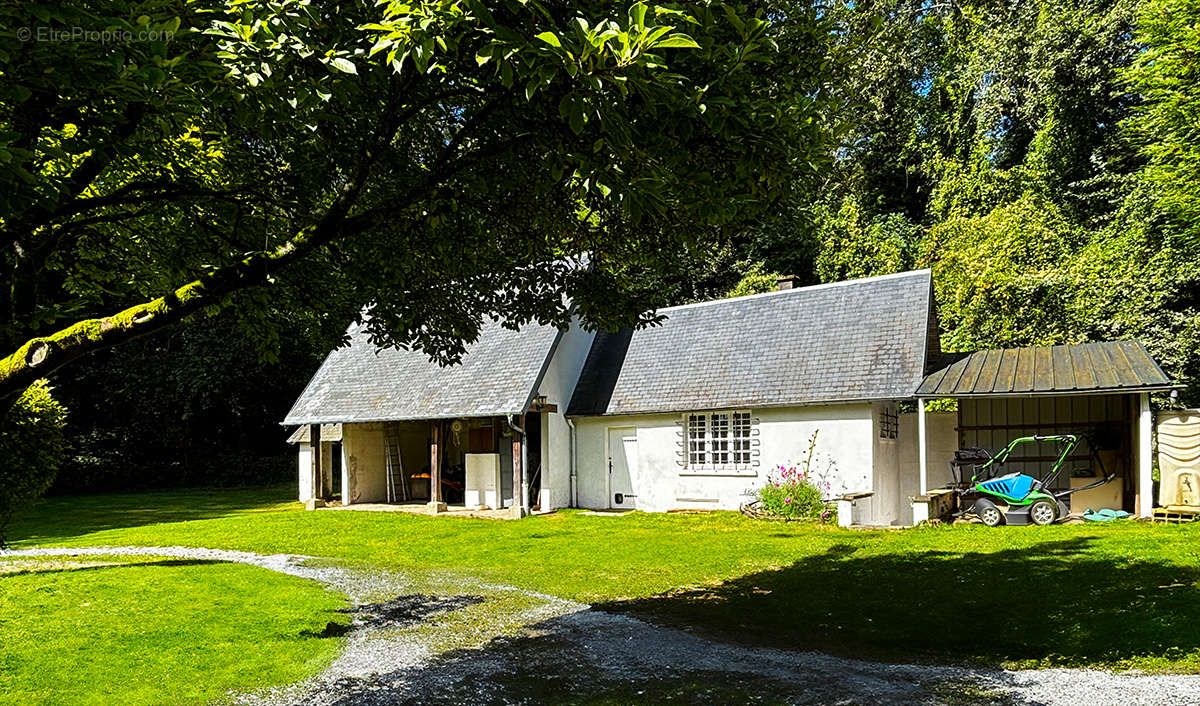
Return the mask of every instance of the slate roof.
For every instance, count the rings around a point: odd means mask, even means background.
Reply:
[[[350,326],[350,345],[333,350],[284,419],[284,425],[357,422],[507,415],[525,411],[560,335],[556,327],[529,324],[514,332],[497,322],[485,323],[476,342],[471,344],[459,364],[445,368],[430,360],[424,352],[392,348],[380,350],[373,345],[361,325]]]
[[[933,310],[930,271],[923,270],[662,309],[667,320],[660,326],[596,336],[567,412],[571,415],[612,415],[748,407],[786,406],[811,403],[910,398],[925,376],[926,342]]]
[[[1074,345],[1064,345],[981,351],[970,354],[932,373],[922,383],[916,394],[925,397],[951,397],[1078,393],[1129,392],[1169,389],[1173,384],[1139,341],[1117,341]]]

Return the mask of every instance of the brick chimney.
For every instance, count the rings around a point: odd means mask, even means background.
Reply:
[[[777,290],[787,290],[795,288],[796,284],[796,275],[779,275],[777,278]]]

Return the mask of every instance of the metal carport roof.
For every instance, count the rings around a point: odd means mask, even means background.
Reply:
[[[1065,394],[1133,393],[1178,388],[1162,370],[1139,341],[1122,341],[978,351],[970,354],[926,376],[916,392],[917,397],[950,397]]]

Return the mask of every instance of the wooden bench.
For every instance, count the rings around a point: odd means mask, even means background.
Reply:
[[[913,526],[935,519],[939,520],[948,516],[954,511],[956,493],[954,489],[948,488],[940,488],[931,490],[924,494],[911,497],[913,516]]]

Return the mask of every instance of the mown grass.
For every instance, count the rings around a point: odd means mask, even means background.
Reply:
[[[0,636],[0,703],[43,704],[199,704],[218,698],[227,692],[291,683],[322,669],[337,651],[340,641],[323,635],[329,622],[346,623],[348,617],[335,611],[345,606],[345,599],[311,582],[245,565],[148,557],[88,557],[84,559],[0,560]]]
[[[978,526],[895,531],[849,531],[817,526],[755,522],[736,514],[597,516],[571,511],[513,522],[346,511],[303,512],[289,487],[262,490],[100,496],[50,499],[11,531],[19,545],[185,545],[327,556],[354,565],[470,574],[749,642],[897,660],[967,661],[1015,666],[1082,665],[1200,673],[1200,526],[1156,526],[1135,524],[992,528]]]

